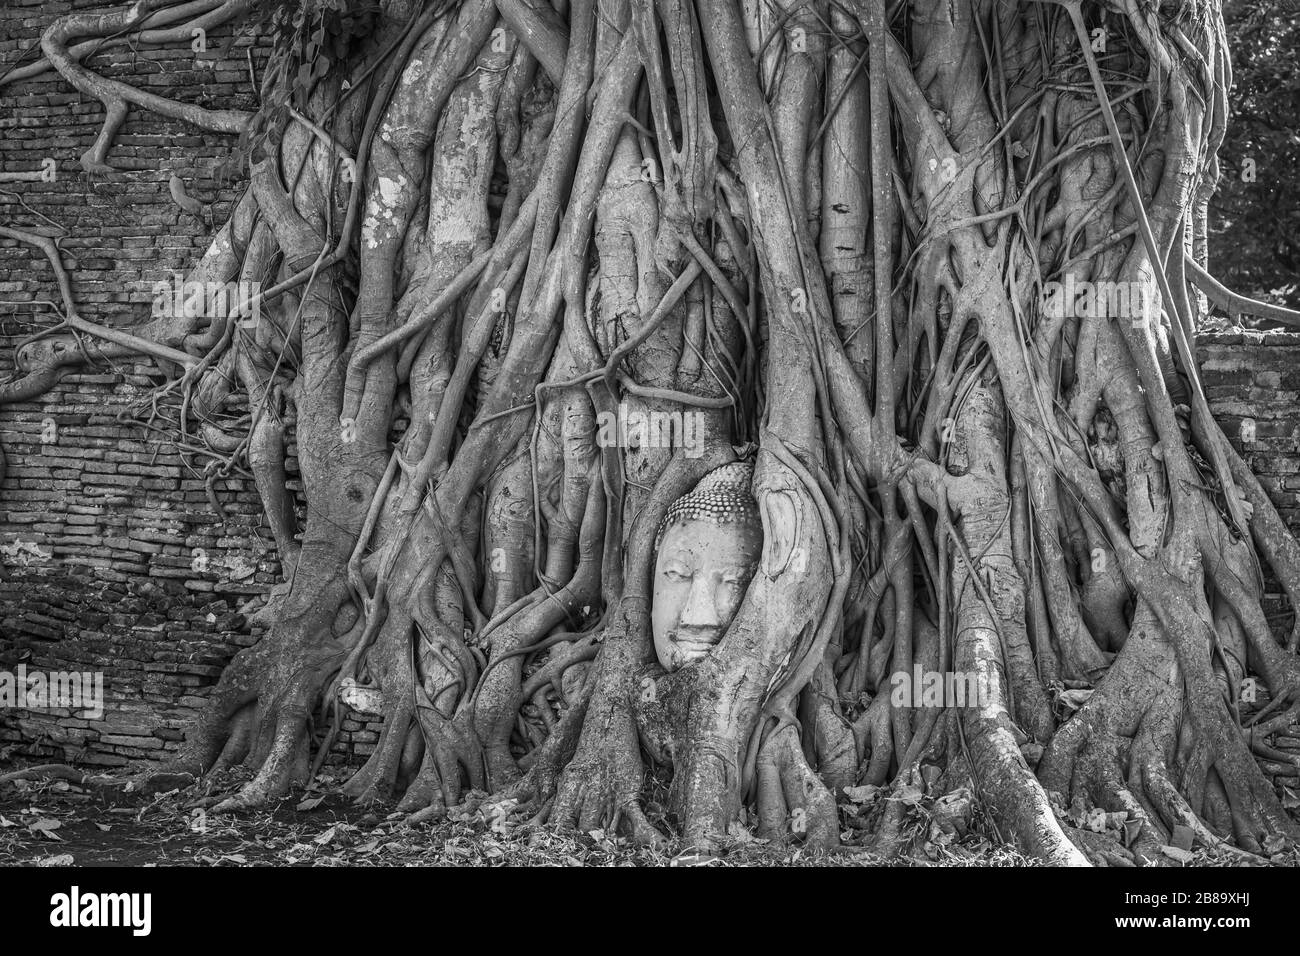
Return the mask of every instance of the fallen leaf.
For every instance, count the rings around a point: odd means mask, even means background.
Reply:
[[[924,795],[922,789],[917,784],[908,784],[896,789],[893,796],[888,799],[900,801],[907,805],[912,806],[919,804]]]
[[[1176,825],[1171,832],[1171,844],[1183,850],[1188,851],[1192,851],[1195,835],[1191,827],[1183,825]]]
[[[1094,692],[1092,689],[1073,689],[1064,691],[1059,696],[1057,701],[1064,705],[1068,712],[1076,710],[1082,707]]]
[[[1188,851],[1180,849],[1173,846],[1165,845],[1160,847],[1161,853],[1170,858],[1185,864],[1193,862],[1195,858],[1194,854]]]
[[[58,820],[47,818],[42,818],[29,825],[29,830],[39,833],[46,838],[62,842],[62,838],[53,832],[62,826]]]
[[[843,792],[852,803],[863,804],[874,801],[878,796],[881,788],[873,785],[858,786],[844,787]]]
[[[754,838],[751,832],[743,824],[738,821],[733,821],[728,827],[728,835],[739,844],[748,844],[754,842]]]
[[[1263,848],[1266,854],[1271,856],[1280,853],[1287,848],[1287,839],[1278,834],[1272,834],[1263,840]]]

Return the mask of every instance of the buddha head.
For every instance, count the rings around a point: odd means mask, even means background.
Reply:
[[[661,665],[670,672],[706,657],[726,632],[741,604],[762,552],[763,534],[757,503],[749,490],[754,467],[747,463],[732,463],[710,471],[692,491],[675,501],[663,518],[657,535],[651,622],[655,651]]]

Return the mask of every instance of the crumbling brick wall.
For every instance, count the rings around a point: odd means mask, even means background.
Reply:
[[[103,671],[107,710],[99,721],[30,711],[0,712],[0,757],[6,745],[21,742],[24,751],[113,767],[176,747],[183,726],[234,651],[254,640],[237,609],[277,578],[278,564],[251,483],[235,479],[216,483],[226,517],[213,514],[201,467],[165,437],[118,419],[164,378],[154,362],[144,359],[85,365],[37,400],[0,407],[0,438],[10,466],[0,492],[0,669]],[[115,173],[88,178],[78,161],[103,124],[104,107],[52,73],[0,88],[0,170],[11,173],[44,171],[44,180],[0,184],[0,223],[57,234],[82,317],[108,326],[133,326],[148,318],[154,284],[188,268],[211,240],[212,226],[228,217],[241,186],[219,182],[215,169],[229,158],[235,141],[133,108],[108,157]],[[165,96],[208,106],[255,106],[249,68],[264,59],[244,40],[221,61],[204,60],[186,43],[164,49],[116,47],[89,59],[93,69]],[[39,300],[57,299],[52,270],[38,249],[0,240],[0,376],[10,373],[15,343],[53,323],[54,312]],[[36,58],[41,31],[60,15],[109,5],[23,0],[0,8],[0,70]],[[207,209],[204,215],[186,214],[171,198],[167,184],[174,173]],[[206,38],[216,46],[232,35],[228,27]]]
[[[186,453],[167,435],[129,423],[144,416],[135,404],[166,378],[154,362],[143,358],[83,365],[43,397],[0,407],[0,444],[8,457],[8,473],[0,489],[0,670],[104,672],[105,714],[96,720],[54,712],[0,711],[0,764],[14,751],[111,767],[171,751],[231,655],[258,639],[238,610],[279,578],[279,563],[251,481],[237,475],[214,482],[223,515],[214,512],[201,458]],[[228,216],[243,184],[223,182],[217,170],[231,155],[236,138],[203,131],[133,108],[110,153],[113,174],[87,177],[78,161],[103,124],[104,106],[51,73],[0,88],[0,172],[47,171],[44,180],[0,183],[0,222],[57,235],[81,316],[103,325],[129,327],[148,319],[155,284],[190,268]],[[211,107],[255,108],[252,74],[264,68],[264,50],[242,38],[219,60],[201,57],[189,46],[105,50],[88,60],[92,69],[172,98]],[[38,249],[0,239],[0,377],[9,377],[15,344],[57,320],[46,300],[57,299],[52,270]],[[57,16],[110,5],[22,0],[0,6],[0,72],[34,57],[41,33]],[[170,197],[168,183],[174,173],[207,209],[203,215],[186,214]],[[377,735],[350,720],[338,750],[365,752]],[[229,26],[206,37],[209,50],[222,50],[233,31]]]
[[[1300,334],[1288,332],[1248,332],[1203,335],[1198,343],[1201,373],[1210,406],[1232,444],[1239,449],[1289,526],[1300,533]],[[1293,615],[1275,582],[1269,580],[1264,609],[1275,631],[1289,633]]]

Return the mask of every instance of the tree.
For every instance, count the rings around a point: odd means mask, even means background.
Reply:
[[[1300,303],[1300,287],[1293,279],[1300,267],[1300,252],[1294,239],[1300,226],[1300,200],[1292,173],[1300,159],[1300,142],[1291,113],[1300,90],[1300,24],[1282,3],[1251,4],[1233,0],[1223,7],[1234,71],[1230,121],[1221,151],[1223,174],[1214,202],[1215,249],[1221,250],[1219,271],[1237,287],[1259,298],[1267,295],[1293,308]]]
[[[1299,631],[1276,640],[1260,607],[1263,566],[1300,598],[1300,548],[1208,410],[1194,359],[1199,290],[1225,295],[1206,270],[1206,212],[1227,117],[1228,59],[1219,3],[946,2],[674,0],[387,2],[361,12],[311,0],[277,3],[264,16],[275,48],[257,116],[206,112],[142,95],[81,65],[95,38],[185,36],[194,7],[142,2],[115,14],[64,16],[43,36],[41,62],[106,103],[106,129],[82,165],[111,175],[111,138],[129,103],[244,134],[250,187],[190,277],[195,283],[258,282],[252,300],[172,310],[125,337],[80,320],[65,281],[62,322],[24,350],[7,396],[38,393],[80,356],[73,330],[151,354],[177,375],[162,391],[182,402],[182,422],[208,422],[238,382],[253,413],[241,435],[203,426],[202,439],[250,466],[286,573],[261,612],[267,635],[232,660],[171,771],[200,774],[242,763],[252,777],[218,809],[250,808],[282,796],[320,763],[343,705],[384,714],[382,741],[345,789],[428,815],[478,790],[554,824],[617,828],[644,842],[665,835],[644,807],[647,777],[669,781],[669,816],[687,843],[706,847],[744,817],[770,839],[838,843],[837,797],[858,784],[893,789],[876,822],[876,846],[899,849],[909,802],[973,789],[1005,839],[1051,863],[1087,862],[1057,816],[1066,803],[1124,822],[1130,852],[1151,861],[1179,826],[1228,853],[1271,852],[1298,832],[1254,758],[1276,756],[1268,736],[1296,724]],[[761,554],[740,572],[697,586],[725,612],[725,636],[684,667],[664,668],[653,618],[672,602],[656,552],[675,515],[703,514],[720,500],[744,513],[751,495],[762,526]],[[285,484],[285,447],[296,441],[307,510],[300,532]],[[969,679],[975,700],[930,695],[935,676]],[[201,16],[240,18],[250,4],[230,0]],[[707,474],[705,505],[673,509]],[[1239,699],[1247,677],[1261,688],[1255,710]]]

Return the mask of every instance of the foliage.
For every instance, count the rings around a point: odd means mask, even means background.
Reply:
[[[258,162],[266,150],[277,148],[292,109],[304,110],[315,85],[329,73],[331,66],[345,60],[353,50],[354,43],[371,34],[380,6],[376,3],[349,4],[344,0],[280,0],[258,7],[257,33],[270,39],[272,52],[263,84],[261,107],[247,131],[239,137],[242,156]]]
[[[1223,6],[1234,72],[1229,124],[1220,155],[1222,174],[1218,192],[1211,204],[1211,266],[1235,291],[1294,307],[1300,304],[1300,131],[1295,120],[1300,99],[1300,12],[1294,0],[1231,0]]]

